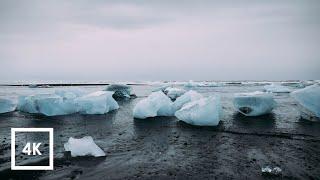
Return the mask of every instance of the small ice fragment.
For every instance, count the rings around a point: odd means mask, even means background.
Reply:
[[[68,142],[64,144],[64,147],[65,151],[70,151],[72,157],[83,156],[92,156],[96,157],[105,156],[105,154],[103,150],[95,144],[92,137],[90,136],[85,136],[85,137],[78,139],[71,137],[69,138]]]
[[[172,109],[172,102],[163,92],[159,91],[158,92],[154,92],[152,93],[146,98],[138,102],[135,106],[133,110],[133,115],[135,118],[144,119],[149,117],[162,116],[172,116],[174,113]]]
[[[112,96],[114,92],[110,91],[96,91],[98,92],[91,93],[89,94],[75,99],[76,106],[78,107],[78,111],[82,114],[103,114],[108,113],[108,112],[119,108],[119,106]]]
[[[15,99],[4,97],[0,97],[0,113],[5,113],[14,111],[16,108],[17,104],[15,100]]]
[[[271,112],[274,107],[275,107],[276,103],[270,93],[266,93],[260,92],[256,91],[258,92],[248,93],[238,93],[234,95],[234,98],[233,103],[236,109],[241,113],[246,116],[258,116],[266,114]]]
[[[262,174],[266,175],[277,176],[281,175],[282,171],[282,169],[278,167],[275,167],[273,168],[269,166],[268,166],[261,168],[261,170]]]
[[[174,100],[184,94],[186,91],[182,89],[170,87],[169,87],[165,89],[164,92],[171,100]]]
[[[180,120],[192,125],[203,126],[215,126],[219,124],[220,119],[222,115],[222,110],[219,96],[213,96],[206,98],[202,98],[198,100],[190,102],[184,105],[180,110],[176,111],[175,116]]]
[[[266,85],[265,84],[264,89],[266,92],[277,93],[290,93],[291,91],[290,89],[281,85],[279,85],[274,83],[270,85]]]
[[[309,120],[314,121],[320,120],[320,85],[318,84],[314,84],[314,85],[306,87],[306,88],[295,91],[290,94],[299,104],[301,106],[300,111],[301,109],[301,114],[302,118]]]
[[[131,92],[131,87],[127,85],[123,84],[112,84],[108,86],[107,86],[105,90],[106,91],[112,91],[114,92],[113,97],[116,99],[130,98],[133,94]]]

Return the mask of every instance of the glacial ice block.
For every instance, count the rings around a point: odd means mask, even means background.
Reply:
[[[112,91],[114,92],[113,97],[117,99],[128,98],[130,98],[131,92],[131,87],[127,85],[123,84],[112,84],[108,86],[107,86],[105,90],[106,91]]]
[[[170,87],[169,87],[165,89],[164,92],[171,100],[174,100],[184,94],[186,91],[182,89]]]
[[[305,119],[310,120],[320,120],[320,85],[318,84],[314,84],[314,85],[306,87],[306,88],[298,90],[295,91],[290,94],[302,107],[301,109],[300,107],[301,112],[301,116]]]
[[[75,113],[77,112],[77,110],[74,103],[74,99],[64,98],[55,94],[40,94],[36,95],[24,96],[19,97],[18,105],[17,109],[24,112],[31,113],[42,114],[48,116],[52,116],[65,115]]]
[[[17,104],[15,100],[15,99],[8,98],[4,97],[0,97],[0,113],[5,113],[14,111],[16,108]]]
[[[112,96],[114,92],[110,91],[96,91],[98,92],[91,93],[87,95],[75,99],[76,106],[78,107],[78,111],[82,114],[103,114],[108,113],[108,112],[119,108],[119,106]]]
[[[51,94],[36,94],[38,95],[21,96],[18,99],[18,104],[17,109],[20,111],[30,113],[40,113],[39,108],[38,100],[44,98],[53,97],[57,95]]]
[[[192,125],[201,126],[215,126],[219,124],[220,119],[222,116],[222,109],[219,96],[210,96],[212,97],[202,98],[198,100],[190,102],[184,105],[180,110],[176,111],[175,116],[180,120]]]
[[[290,93],[291,91],[290,89],[281,85],[276,84],[272,84],[270,85],[266,85],[265,84],[264,89],[266,92],[277,93]]]
[[[59,89],[55,90],[55,94],[65,99],[74,99],[78,97],[80,97],[86,94],[85,93],[85,92],[77,88],[67,88],[69,89],[65,88],[67,89]]]
[[[235,108],[241,113],[246,116],[258,116],[266,114],[271,112],[274,107],[275,107],[276,103],[273,98],[272,94],[268,93],[258,92],[255,92],[251,93],[238,93],[234,95],[234,98],[233,103]]]
[[[195,91],[191,90],[185,93],[181,96],[177,98],[174,102],[172,106],[173,106],[173,110],[176,111],[182,108],[184,104],[203,98],[203,96]]]
[[[70,151],[72,157],[83,156],[91,156],[98,157],[105,156],[105,152],[99,147],[96,145],[91,136],[85,136],[85,137],[78,139],[71,137],[69,138],[68,142],[64,144],[64,147],[65,151]]]
[[[158,92],[154,92],[151,94],[146,98],[138,102],[135,106],[133,110],[133,114],[135,118],[144,119],[149,117],[162,116],[172,116],[174,113],[172,109],[172,102],[163,92],[159,91]]]
[[[57,95],[53,95],[45,98],[41,98],[37,99],[36,103],[37,103],[39,113],[48,116],[55,116],[72,114],[77,112],[77,107],[76,109],[75,103],[73,98],[68,99]]]

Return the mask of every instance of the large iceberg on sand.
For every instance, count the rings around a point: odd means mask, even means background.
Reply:
[[[18,102],[17,109],[20,111],[30,113],[40,113],[39,108],[38,100],[44,98],[46,98],[51,97],[56,95],[50,94],[39,94],[37,95],[21,96],[18,98]]]
[[[291,96],[296,100],[299,102],[300,106],[302,106],[301,110],[301,114],[302,118],[313,121],[320,120],[320,85],[318,84],[314,84],[314,85],[306,87],[306,88],[295,91],[291,93]]]
[[[60,96],[56,95],[52,95],[45,98],[40,98],[36,100],[37,109],[40,114],[43,114],[47,116],[52,116],[65,115],[72,114],[77,112],[77,109],[74,102],[74,99],[70,99],[64,98]]]
[[[272,84],[270,85],[266,85],[265,84],[264,89],[266,92],[277,93],[290,93],[291,91],[290,89],[281,85],[276,84]]]
[[[24,112],[36,114],[42,114],[47,116],[51,116],[66,115],[75,113],[79,112],[83,114],[103,114],[115,109],[119,109],[118,103],[112,98],[113,92],[107,91],[100,91],[96,92],[86,95],[82,96],[83,93],[79,91],[79,92],[64,90],[58,90],[53,94],[40,94],[27,96],[23,96],[19,97],[17,109]]]
[[[77,109],[74,102],[75,99],[83,94],[83,92],[76,90],[57,90],[52,94],[41,94],[25,96],[20,96],[19,98],[18,105],[17,109],[21,111],[31,113],[38,114],[42,114],[48,116],[52,116],[65,115],[72,114],[77,112]]]
[[[70,151],[72,157],[83,156],[91,156],[98,157],[105,156],[105,152],[99,147],[96,145],[91,136],[85,136],[85,137],[78,139],[71,137],[69,138],[68,142],[64,144],[64,147],[65,151]]]
[[[0,97],[0,113],[5,113],[15,111],[17,104],[15,100],[15,99],[8,98],[4,97]]]
[[[242,114],[246,116],[258,116],[266,114],[271,112],[274,107],[275,107],[276,103],[273,98],[272,94],[268,93],[260,92],[256,91],[258,92],[248,93],[238,93],[234,95],[234,99],[233,102],[235,108]]]
[[[177,98],[174,102],[172,106],[174,111],[176,111],[182,108],[184,104],[197,100],[203,98],[203,96],[195,91],[191,90],[185,93],[181,96]]]
[[[75,99],[75,103],[78,108],[78,111],[82,114],[103,114],[108,113],[108,112],[119,108],[118,104],[112,96],[114,92],[110,91],[96,91],[98,92],[91,93],[87,95]]]
[[[184,94],[186,91],[182,89],[171,87],[169,87],[165,89],[164,92],[171,100],[174,100]]]
[[[135,106],[133,110],[133,114],[134,118],[143,119],[150,117],[161,116],[172,116],[174,113],[172,107],[172,102],[163,92],[159,91],[158,92],[154,92],[146,98],[138,102]]]
[[[31,113],[39,114],[43,114],[47,116],[54,116],[72,114],[77,112],[77,109],[75,105],[74,100],[78,97],[82,96],[85,93],[80,90],[75,88],[71,88],[73,89],[58,89],[52,94],[40,94],[25,96],[20,96],[18,99],[18,105],[17,109],[24,112]]]
[[[213,96],[206,98],[202,98],[198,100],[190,102],[186,104],[179,110],[175,112],[175,115],[178,119],[183,121],[189,124],[199,126],[215,126],[219,124],[220,119],[222,116],[222,109],[219,96]]]
[[[130,97],[135,95],[131,93],[132,90],[130,86],[123,84],[112,84],[108,86],[107,86],[105,90],[106,91],[112,91],[114,92],[113,97],[116,99],[130,98]]]

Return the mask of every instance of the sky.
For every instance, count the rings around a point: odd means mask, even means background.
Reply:
[[[174,0],[86,0],[27,0],[0,0],[0,81],[47,80],[81,80],[85,81],[108,80],[120,81],[167,80],[296,80],[320,79],[320,1],[314,0],[189,0],[182,1]]]

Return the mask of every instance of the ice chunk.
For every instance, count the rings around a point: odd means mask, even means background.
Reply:
[[[47,116],[55,116],[72,114],[77,112],[77,109],[73,98],[64,98],[60,96],[56,95],[52,95],[45,98],[40,98],[36,100],[37,105],[39,113],[43,114]]]
[[[15,99],[3,97],[0,97],[0,113],[5,113],[14,111],[16,108],[17,104]]]
[[[276,176],[281,175],[282,171],[282,169],[278,167],[275,167],[273,168],[269,166],[267,166],[262,168],[261,167],[261,171],[263,175],[267,175]]]
[[[176,111],[182,108],[183,105],[192,101],[193,101],[203,98],[203,96],[195,91],[191,90],[185,93],[181,96],[176,99],[173,104],[173,108],[175,112]]]
[[[241,113],[247,116],[258,116],[266,114],[271,112],[274,107],[275,107],[276,103],[270,93],[256,92],[252,92],[254,93],[241,93],[235,94],[234,98],[233,103],[236,109]]]
[[[73,99],[70,99],[64,98],[55,94],[40,94],[36,95],[24,96],[19,97],[19,100],[17,109],[24,112],[32,113],[36,113],[43,114],[47,116],[52,116],[65,115],[75,113],[77,112]]]
[[[192,125],[203,126],[215,126],[219,124],[220,119],[222,115],[222,110],[219,96],[213,96],[206,98],[202,98],[198,100],[190,102],[184,105],[180,110],[176,111],[175,116],[180,120]]]
[[[65,99],[72,99],[85,95],[85,94],[86,93],[81,90],[76,88],[72,88],[70,89],[59,89],[55,90],[55,94]]]
[[[163,92],[159,91],[158,92],[154,92],[146,98],[138,102],[135,106],[133,110],[133,114],[135,118],[144,119],[149,117],[162,116],[172,116],[174,113],[172,107],[172,102]]]
[[[170,87],[169,87],[165,89],[164,92],[171,100],[174,100],[185,93],[186,91],[182,89]]]
[[[314,84],[314,85],[306,87],[306,88],[295,91],[291,93],[291,96],[296,100],[299,102],[300,106],[302,106],[301,111],[301,115],[304,119],[311,120],[319,120],[320,118],[320,85],[318,84]]]
[[[38,100],[43,98],[47,98],[56,95],[50,94],[37,94],[39,95],[22,96],[21,95],[18,99],[18,104],[17,109],[20,111],[30,113],[40,113],[39,111],[39,107]]]
[[[291,91],[290,89],[281,85],[275,84],[274,83],[270,85],[266,85],[265,84],[264,89],[266,92],[279,93],[290,93]]]
[[[108,113],[108,112],[119,108],[119,106],[112,96],[114,92],[110,91],[96,91],[98,92],[91,93],[87,95],[75,99],[76,104],[78,108],[78,111],[82,114],[103,114]]]
[[[107,86],[105,90],[108,91],[112,91],[114,92],[113,97],[117,99],[127,98],[131,98],[129,97],[132,95],[134,94],[131,94],[131,88],[130,86],[123,84],[112,84],[108,86]]]
[[[105,156],[105,154],[103,150],[95,144],[92,137],[90,136],[85,136],[85,137],[78,139],[71,137],[69,138],[68,142],[64,144],[64,147],[65,151],[70,151],[72,157],[83,156],[91,156],[98,157]]]
[[[166,88],[167,90],[167,88],[171,86],[169,85],[165,85],[158,87],[151,91],[154,92],[160,91],[164,92]]]

